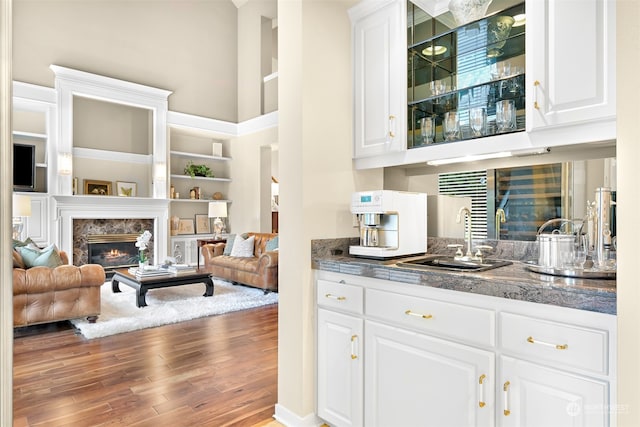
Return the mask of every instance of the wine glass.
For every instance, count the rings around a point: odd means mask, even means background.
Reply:
[[[476,137],[485,135],[486,131],[486,124],[487,120],[486,109],[483,107],[475,107],[470,110],[469,116],[470,126],[473,133]]]
[[[457,139],[459,131],[459,120],[458,113],[454,111],[444,113],[443,128],[443,133],[445,140],[449,141],[453,141]]]
[[[434,116],[428,116],[420,119],[421,133],[422,137],[425,144],[430,144],[434,142],[435,130]]]
[[[588,249],[587,236],[585,235],[577,235],[576,247],[574,253],[574,263],[578,269],[584,269],[584,265],[586,261]]]
[[[516,114],[515,105],[513,100],[504,100],[496,103],[496,124],[498,133],[507,132],[515,129],[516,121]]]

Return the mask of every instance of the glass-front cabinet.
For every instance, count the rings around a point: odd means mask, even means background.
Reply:
[[[407,117],[408,121],[407,148],[423,147],[432,144],[437,144],[511,133],[525,130],[525,3],[522,3],[458,27],[448,13],[434,18],[409,1],[408,6],[408,89],[407,93],[408,107]]]

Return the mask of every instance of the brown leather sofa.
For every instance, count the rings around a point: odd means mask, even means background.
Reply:
[[[64,264],[54,268],[39,266],[26,269],[17,267],[13,267],[13,305],[14,327],[18,327],[85,317],[92,323],[97,320],[101,308],[100,287],[105,281],[105,273],[102,266],[95,264],[89,264],[81,266],[68,265],[68,256],[64,251],[60,251],[60,256]]]
[[[266,251],[265,247],[268,241],[278,235],[274,233],[260,233],[248,232],[247,236],[255,236],[254,251],[254,256],[245,258],[241,257],[235,257],[223,254],[226,243],[205,244],[201,249],[204,261],[204,266],[211,272],[212,276],[229,281],[262,289],[266,292],[278,290],[278,251]]]

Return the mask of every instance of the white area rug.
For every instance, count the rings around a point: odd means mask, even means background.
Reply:
[[[120,293],[112,293],[110,281],[101,286],[101,313],[96,323],[92,324],[85,319],[76,319],[71,321],[86,339],[91,339],[193,319],[206,316],[215,315],[278,303],[278,293],[265,294],[262,290],[233,284],[224,281],[214,280],[214,296],[204,297],[205,285],[201,283],[149,290],[146,295],[146,307],[137,308],[135,290],[120,283]]]

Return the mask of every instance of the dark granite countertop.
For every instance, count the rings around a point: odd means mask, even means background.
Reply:
[[[314,269],[361,276],[431,287],[551,305],[611,314],[616,314],[616,280],[570,278],[537,273],[527,270],[525,262],[511,259],[514,264],[481,272],[465,272],[409,269],[396,266],[396,260],[374,260],[342,255],[331,255],[337,251],[312,251],[312,265]]]

